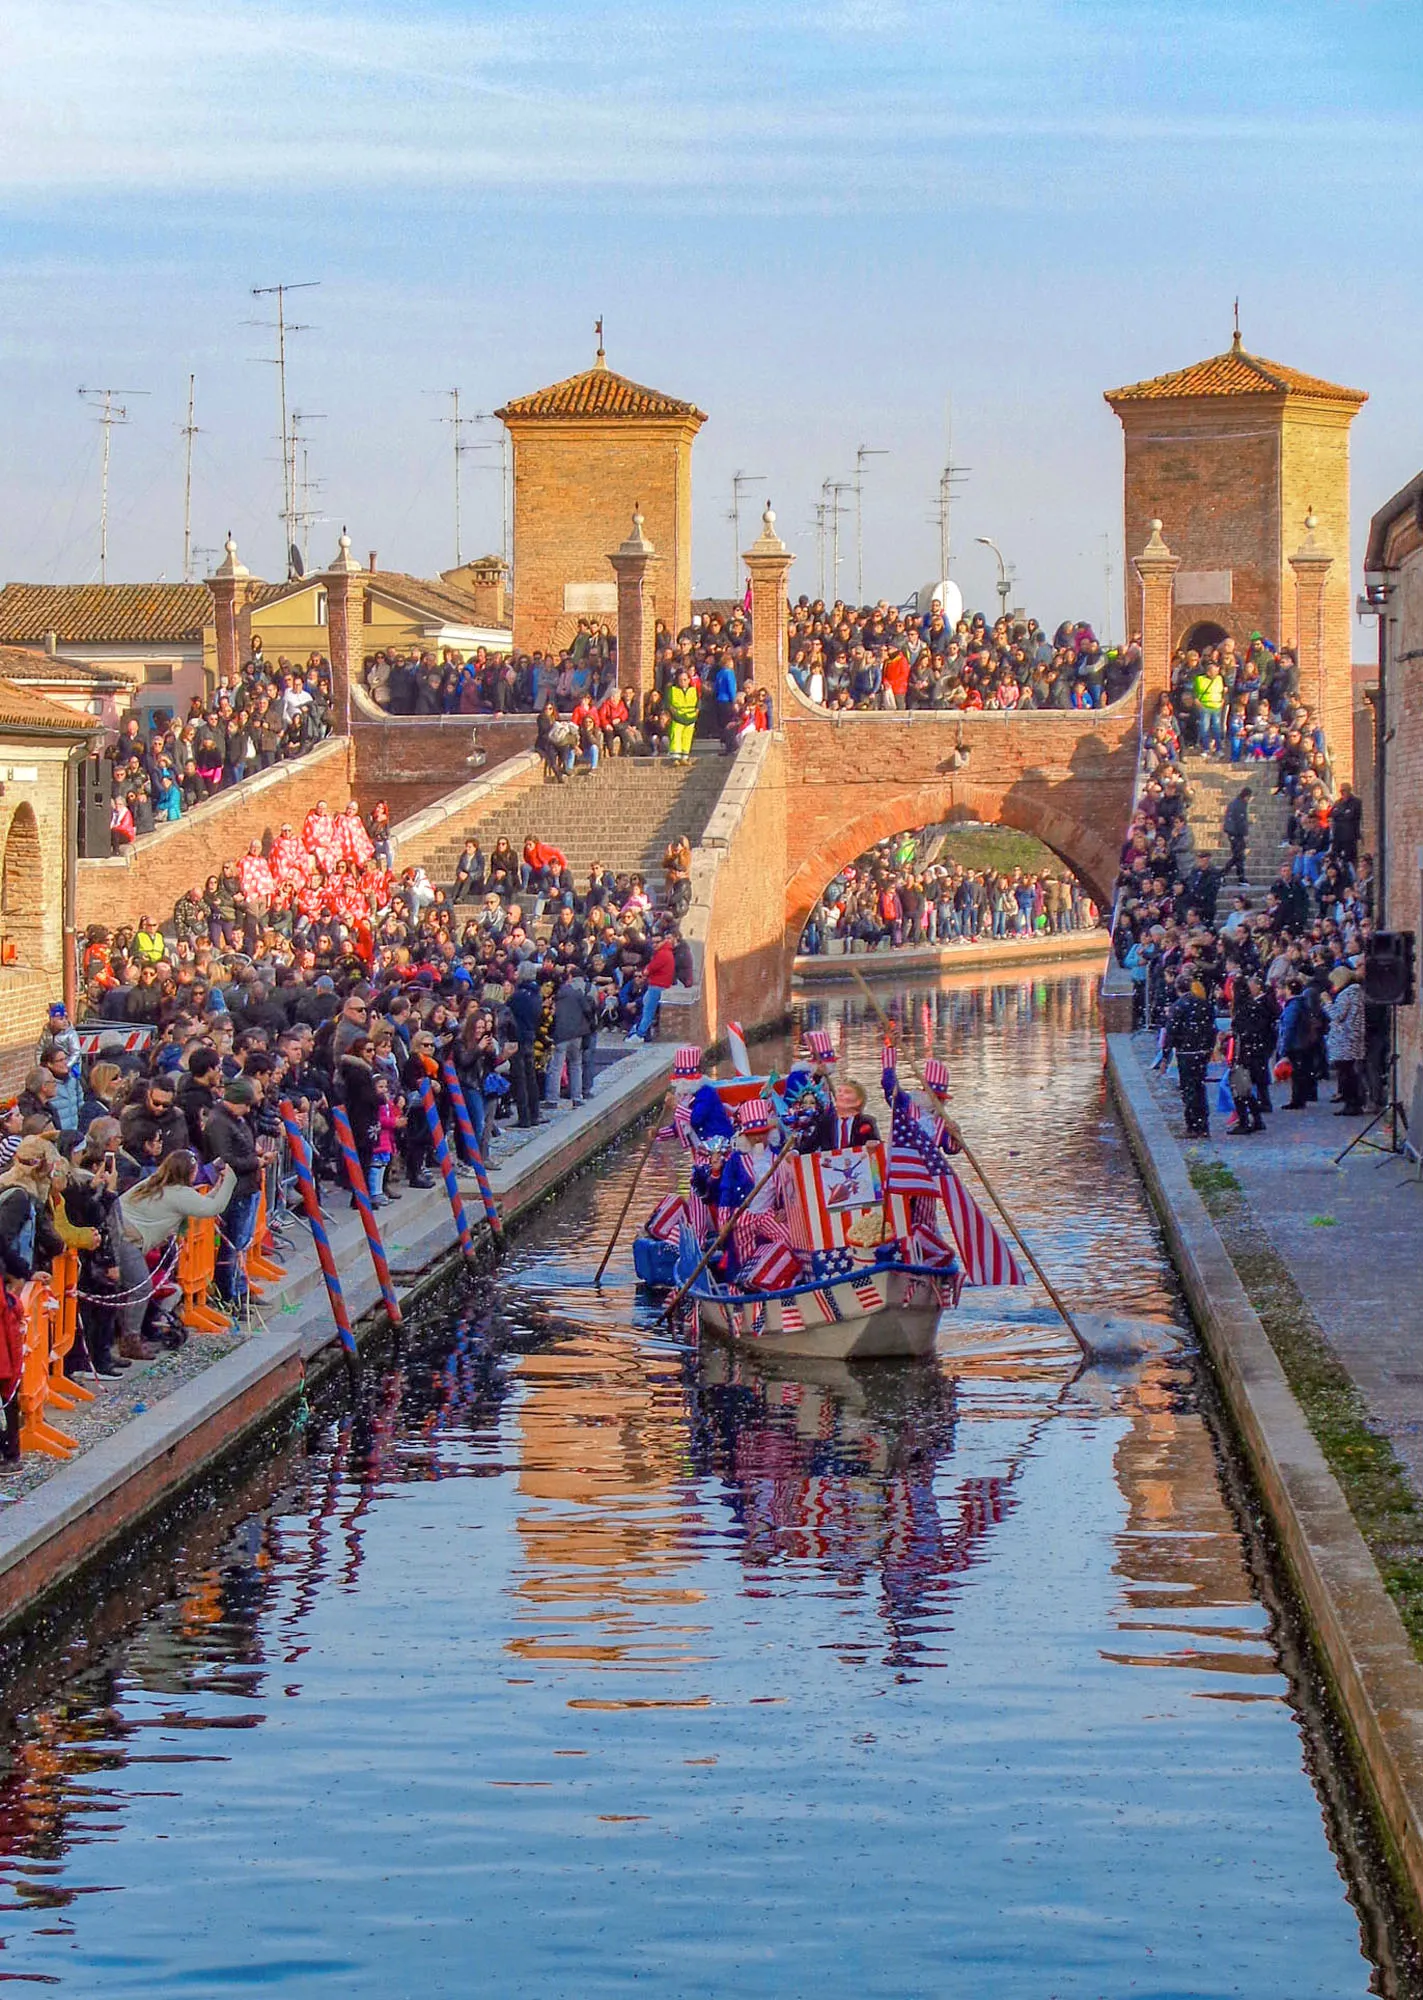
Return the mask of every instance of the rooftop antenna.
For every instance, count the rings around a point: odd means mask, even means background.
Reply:
[[[191,507],[193,439],[201,433],[195,422],[195,374],[190,373],[189,381],[186,424],[180,430],[185,442],[183,552],[183,581],[189,584],[193,579],[193,564],[194,552],[191,539]]]
[[[1239,305],[1239,298],[1237,294],[1234,304],[1233,347],[1237,349],[1241,346],[1241,335]]]
[[[961,485],[972,468],[954,463],[952,439],[952,397],[946,399],[946,461],[941,471],[938,486],[937,520],[939,529],[940,553],[938,581],[947,581],[950,575],[951,543],[951,514],[956,486]]]
[[[460,389],[456,387],[447,390],[433,391],[428,393],[449,398],[451,405],[450,413],[435,420],[450,425],[452,442],[455,561],[456,568],[462,564],[462,456],[478,447],[463,442],[463,431],[479,419],[462,414],[460,406]]]
[[[764,479],[766,475],[748,474],[743,471],[736,471],[732,479],[733,506],[726,518],[733,523],[734,537],[733,564],[733,600],[740,595],[740,542],[739,515],[740,501],[743,488]]]
[[[853,482],[826,479],[822,490],[827,494],[830,513],[832,558],[831,565],[831,590],[834,601],[839,602],[840,535],[841,495],[853,491]]]
[[[499,441],[501,489],[501,554],[507,575],[512,579],[512,554],[510,544],[510,491],[509,434],[494,411],[476,411],[468,421],[477,423],[501,422]],[[471,451],[488,451],[494,448],[490,442],[467,447]],[[601,320],[598,324],[601,331]]]
[[[872,448],[862,444],[857,447],[855,475],[853,485],[855,496],[857,589],[857,607],[862,607],[864,602],[863,579],[862,510],[863,474],[865,460],[870,456],[889,455],[887,448]]]
[[[303,289],[317,288],[321,281],[304,281],[251,288],[253,298],[275,296],[277,315],[275,321],[253,321],[248,323],[275,330],[277,337],[277,353],[267,365],[274,365],[278,371],[283,479],[283,500],[282,515],[287,553],[287,572],[291,576],[290,552],[294,545],[297,514],[296,444],[288,418],[286,371],[286,342],[290,335],[311,329],[309,325],[291,323],[286,320],[285,300],[288,293]]]
[[[293,522],[301,528],[300,550],[302,561],[300,571],[291,560],[291,547],[288,552],[289,573],[304,574],[309,568],[309,532],[311,524],[323,518],[311,507],[311,495],[322,490],[323,482],[311,480],[309,470],[309,440],[302,434],[302,426],[308,422],[325,420],[324,413],[293,411],[290,420],[293,456]],[[296,472],[296,456],[299,449],[300,455],[300,476]]]
[[[595,322],[595,331],[597,342],[595,365],[601,367],[606,366],[604,342],[604,318],[600,315]]]
[[[150,392],[109,388],[91,389],[81,386],[78,391],[80,398],[98,409],[96,419],[104,429],[101,466],[100,548],[99,579],[101,584],[107,583],[107,558],[108,496],[112,428],[129,422],[127,406],[115,402],[114,398],[144,395]]]
[[[819,581],[818,596],[823,603],[825,595],[826,579],[826,528],[827,506],[823,499],[815,504],[815,519],[817,539],[818,575]]]

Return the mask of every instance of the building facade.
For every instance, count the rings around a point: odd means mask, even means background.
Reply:
[[[1423,476],[1422,472],[1373,516],[1366,558],[1366,582],[1382,618],[1381,670],[1374,698],[1375,779],[1371,790],[1372,824],[1365,823],[1365,845],[1375,850],[1383,891],[1380,907],[1380,928],[1414,932],[1415,943],[1423,939]],[[1423,1127],[1423,1011],[1417,1001],[1398,1011],[1399,1093],[1404,1106],[1420,1113],[1410,1124]],[[1410,1131],[1414,1145],[1423,1145],[1423,1128]]]
[[[204,629],[213,615],[210,595],[204,584],[45,585],[10,583],[0,589],[0,645],[48,650],[54,659],[91,670],[111,685],[103,691],[112,698],[114,682],[128,689],[121,707],[146,712],[161,708],[185,716],[192,696],[204,694]]]
[[[1105,392],[1123,427],[1125,548],[1141,548],[1158,518],[1180,566],[1175,578],[1173,646],[1213,644],[1232,636],[1242,648],[1253,633],[1300,649],[1302,697],[1322,714],[1336,762],[1345,776],[1352,763],[1352,597],[1349,574],[1349,431],[1366,393],[1328,382],[1245,351],[1238,330],[1228,351],[1174,372]],[[1127,630],[1140,624],[1133,578],[1128,577]]]
[[[691,462],[693,441],[707,418],[695,405],[642,386],[609,369],[601,345],[591,369],[509,403],[498,411],[512,442],[514,503],[514,646],[521,651],[559,647],[573,638],[580,617],[617,618],[617,585],[607,554],[621,545],[633,512],[640,512],[657,555],[646,582],[656,617],[678,630],[690,622],[692,566]]]

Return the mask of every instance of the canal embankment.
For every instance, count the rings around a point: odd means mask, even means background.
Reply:
[[[1349,1173],[1333,1157],[1357,1127],[1323,1126],[1324,1111],[1275,1116],[1268,1137],[1239,1140],[1226,1159],[1209,1143],[1186,1143],[1163,1084],[1131,1036],[1107,1036],[1108,1073],[1132,1149],[1162,1224],[1169,1250],[1275,1531],[1402,1881],[1423,1909],[1423,1670],[1406,1617],[1417,1634],[1414,1598],[1421,1570],[1406,1548],[1420,1528],[1409,1483],[1348,1362],[1370,1347],[1369,1314],[1389,1303],[1377,1345],[1393,1345],[1397,1365],[1423,1333],[1415,1301],[1416,1260],[1397,1254],[1401,1235],[1416,1230],[1417,1212],[1392,1198],[1399,1190],[1365,1186],[1376,1164],[1359,1158]],[[1330,1207],[1359,1207],[1345,1238]],[[1386,1400],[1385,1378],[1376,1365],[1370,1379],[1374,1406]],[[1250,1181],[1269,1224],[1249,1206]]]
[[[198,1480],[298,1394],[309,1371],[326,1366],[339,1352],[326,1291],[309,1233],[300,1226],[280,1252],[286,1275],[265,1285],[246,1338],[218,1337],[215,1357],[192,1372],[192,1361],[165,1395],[163,1366],[136,1383],[117,1423],[99,1431],[78,1455],[11,1500],[0,1514],[0,1631],[25,1620],[49,1597],[113,1551],[118,1542]],[[581,1108],[563,1109],[538,1129],[510,1136],[508,1154],[490,1164],[490,1180],[506,1236],[511,1236],[546,1200],[665,1097],[673,1050],[668,1043],[621,1054],[600,1069],[594,1094]],[[411,1301],[456,1252],[458,1241],[446,1189],[438,1183],[428,1190],[409,1190],[382,1217],[389,1266],[401,1304]],[[338,1190],[329,1200],[328,1230],[349,1314],[360,1338],[386,1326],[380,1292],[359,1220]],[[479,1246],[491,1241],[474,1180],[461,1175],[463,1200]],[[194,1333],[189,1348],[209,1337]]]
[[[985,938],[969,943],[930,944],[848,952],[837,939],[824,955],[799,954],[792,967],[796,981],[810,985],[854,984],[856,974],[880,980],[924,973],[972,973],[1048,965],[1102,965],[1111,942],[1105,930],[997,939]]]

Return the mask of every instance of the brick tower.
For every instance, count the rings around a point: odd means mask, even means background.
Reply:
[[[636,507],[659,556],[654,614],[679,630],[691,617],[691,456],[693,440],[707,418],[696,406],[635,383],[608,368],[601,340],[591,369],[511,402],[497,412],[512,440],[514,495],[514,645],[520,650],[561,645],[574,634],[579,616],[617,617],[617,586],[606,551],[619,545]]]
[[[1337,759],[1350,756],[1352,631],[1349,568],[1349,428],[1367,396],[1246,352],[1238,328],[1228,351],[1172,373],[1108,391],[1105,398],[1123,426],[1125,547],[1142,548],[1158,518],[1181,565],[1175,576],[1172,642],[1216,643],[1231,635],[1242,648],[1252,632],[1310,650],[1322,646],[1322,666],[1302,695],[1314,706],[1317,686],[1325,689],[1325,721]],[[1321,583],[1291,565],[1307,539],[1312,550],[1333,556]],[[1141,623],[1135,578],[1127,577],[1127,629]],[[1308,631],[1299,630],[1300,590],[1306,591]]]

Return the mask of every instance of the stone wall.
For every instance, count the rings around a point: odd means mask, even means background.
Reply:
[[[175,901],[185,890],[201,884],[226,861],[239,859],[254,837],[265,841],[288,822],[298,827],[306,812],[324,798],[334,812],[344,806],[351,795],[349,774],[350,742],[335,738],[303,757],[271,768],[193,809],[178,822],[169,822],[113,858],[81,860],[78,864],[77,921],[81,935],[88,924],[132,924],[145,914],[160,922],[170,919]]]
[[[514,421],[514,536],[517,582],[513,605],[514,645],[522,651],[549,646],[576,626],[576,615],[565,612],[564,584],[615,584],[607,555],[624,541],[635,506],[640,506],[658,560],[648,580],[656,614],[677,628],[691,617],[691,444],[697,425],[681,419],[649,421],[621,418],[610,422]]]
[[[722,1037],[727,1020],[738,1020],[747,1031],[781,1019],[789,1000],[790,961],[786,954],[781,887],[786,875],[786,745],[781,737],[761,732],[744,743],[692,858],[692,906],[681,928],[692,949],[698,982],[692,993],[674,987],[664,1003],[664,1038],[709,1044]]]
[[[533,747],[536,718],[522,715],[504,718],[456,716],[392,717],[385,714],[359,689],[353,691],[354,792],[364,812],[384,798],[394,823],[420,812],[452,791],[467,785],[474,774],[468,764],[473,730],[477,723],[487,771]]]
[[[1414,527],[1406,536],[1417,545],[1400,557],[1391,607],[1388,687],[1386,789],[1387,835],[1387,905],[1384,928],[1412,931],[1423,942],[1423,674],[1423,532]],[[1423,1010],[1416,1004],[1398,1011],[1399,1092],[1406,1110],[1412,1107],[1416,1080],[1423,1068]],[[1374,843],[1366,827],[1365,847]],[[1423,1135],[1413,1134],[1415,1143],[1423,1142]]]

